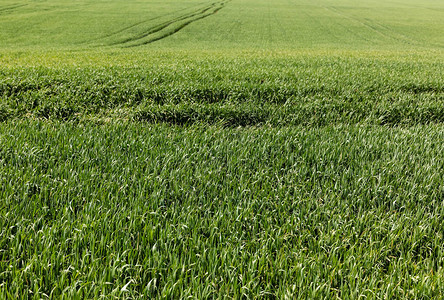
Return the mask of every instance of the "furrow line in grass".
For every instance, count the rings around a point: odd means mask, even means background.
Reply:
[[[110,45],[116,45],[123,44],[136,41],[154,33],[158,32],[172,24],[197,15],[208,10],[209,9],[215,4],[213,2],[210,6],[204,8],[204,9],[200,10],[180,16],[173,19],[160,24],[156,25],[152,28],[150,28],[146,31],[135,36],[130,37],[116,42],[111,43]]]
[[[346,24],[340,20],[335,19],[335,21],[331,20],[330,23],[331,23],[335,22],[342,30],[335,33],[338,34],[339,32],[339,36],[338,39],[344,38],[344,35],[343,33],[346,32],[348,33],[360,40],[368,42],[372,42],[371,39],[368,38],[363,35],[363,33],[352,29]],[[345,36],[349,36],[347,35],[349,34],[345,35]]]
[[[180,25],[178,30],[174,30],[170,32],[163,34],[161,38],[157,37],[149,40],[149,41],[137,43],[137,45],[130,45],[130,47],[137,46],[156,41],[171,35],[175,33],[190,23],[208,16],[211,15],[209,14],[204,14],[216,6],[216,11],[213,11],[211,14],[214,14],[224,6],[224,2],[215,2],[210,5],[196,12],[184,15],[158,25],[152,28],[147,31],[140,34],[117,42],[111,43],[111,45],[121,45],[129,43],[137,42],[154,34],[155,34],[172,25],[182,21],[186,21],[184,26]],[[193,18],[197,16],[197,18]]]
[[[5,12],[13,11],[18,8],[23,7],[29,5],[27,4],[21,4],[19,5],[14,5],[6,7],[4,7],[0,8],[0,14],[3,14]]]
[[[187,10],[191,8],[197,7],[202,5],[203,4],[199,4],[193,6],[180,9],[163,15],[137,22],[133,24],[123,28],[119,30],[103,36],[95,39],[89,40],[89,42],[94,41],[100,40],[112,37],[118,34],[122,33],[126,31],[142,24],[148,23],[148,22],[156,20],[170,15]]]
[[[228,127],[258,126],[267,125],[275,127],[288,126],[329,126],[333,124],[362,124],[392,126],[411,126],[421,124],[444,124],[444,105],[439,105],[410,107],[412,108],[383,106],[373,108],[365,106],[355,107],[345,104],[304,105],[288,106],[283,107],[275,105],[260,105],[256,103],[247,103],[242,105],[172,105],[141,107],[132,114],[132,120],[153,123],[166,123],[178,125],[189,125],[197,123],[212,124],[221,124]]]
[[[31,118],[35,119],[70,121],[106,119],[127,120],[133,122],[164,123],[185,126],[196,124],[218,124],[228,127],[261,126],[265,125],[274,127],[291,126],[304,126],[315,127],[337,125],[351,125],[355,124],[368,125],[397,126],[413,126],[421,124],[444,124],[444,109],[443,105],[419,106],[406,108],[401,106],[382,106],[373,108],[365,106],[355,107],[344,104],[304,105],[281,107],[277,105],[260,105],[256,102],[251,104],[235,105],[230,104],[214,105],[192,104],[168,105],[150,105],[132,109],[126,108],[88,113],[82,108],[68,105],[45,107],[29,113],[15,113],[0,107],[0,122]]]
[[[350,15],[343,12],[339,9],[335,7],[329,6],[323,6],[325,9],[350,20],[352,20],[385,37],[394,40],[416,46],[423,46],[425,41],[420,41],[404,34],[398,32],[374,20],[370,20],[366,18],[364,19],[360,19]],[[433,43],[429,43],[429,45],[442,48],[444,46],[440,44]]]
[[[369,25],[368,23],[344,13],[337,9],[333,7],[330,7],[324,6],[325,9],[335,14],[353,21],[356,22],[372,31],[380,35],[389,39],[394,39],[400,41],[400,40],[382,31],[374,26]],[[405,40],[401,40],[403,41],[401,42],[408,42]]]
[[[108,89],[88,91],[85,95],[75,92],[71,95],[64,93],[45,94],[41,92],[29,94],[25,91],[18,91],[18,95],[9,95],[5,91],[0,99],[0,122],[11,119],[31,117],[49,119],[70,120],[98,115],[110,118],[120,118],[116,112],[122,109],[128,112],[135,111],[133,120],[140,121],[182,124],[201,122],[212,123],[212,119],[238,126],[269,124],[277,126],[288,125],[364,124],[387,125],[411,125],[444,122],[444,95],[427,92],[413,95],[410,90],[415,89],[415,93],[421,92],[421,87],[412,87],[406,86],[402,96],[396,93],[396,102],[391,94],[377,98],[374,94],[350,99],[343,95],[333,95],[321,97],[298,94],[285,96],[281,99],[275,99],[272,94],[260,94],[234,98],[222,91],[202,91],[202,93],[186,91],[180,92],[184,98],[172,99],[177,96],[173,94],[137,90],[132,93],[114,93]],[[290,99],[283,103],[282,99]]]
[[[386,38],[409,44],[415,45],[419,45],[421,44],[417,41],[412,39],[404,35],[401,35],[401,37],[397,37],[393,35],[393,32],[389,34],[383,31],[372,24],[372,22],[375,23],[374,21],[370,22],[362,20],[344,13],[336,8],[329,6],[323,6],[325,9],[335,14],[353,21],[356,22],[372,31]],[[388,30],[387,26],[382,28]],[[378,24],[378,25],[382,27],[383,26]]]
[[[183,23],[182,23],[173,29],[161,35],[161,36],[150,39],[139,44],[128,46],[130,47],[134,47],[149,44],[168,37],[176,33],[192,23],[197,22],[195,21],[201,20],[215,14],[220,10],[223,8],[223,4],[222,6],[216,8],[211,12],[207,14],[196,17]]]

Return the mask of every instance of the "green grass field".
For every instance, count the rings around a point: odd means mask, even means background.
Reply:
[[[114,299],[186,298],[349,299],[440,299],[444,293],[444,4],[439,0],[404,1],[253,0],[171,1],[135,0],[23,1],[3,0],[0,4],[0,299]]]
[[[395,1],[368,0],[364,1],[344,0],[278,0],[274,1],[256,0],[213,0],[153,1],[129,0],[98,1],[86,0],[70,1],[66,0],[52,1],[17,1],[3,0],[0,9],[0,32],[1,48],[12,49],[47,48],[66,49],[94,49],[98,47],[126,48],[153,43],[152,48],[159,49],[171,48],[178,49],[215,49],[219,50],[248,49],[260,50],[305,49],[384,49],[404,51],[413,48],[427,51],[444,47],[444,35],[443,2],[436,0],[418,0]]]

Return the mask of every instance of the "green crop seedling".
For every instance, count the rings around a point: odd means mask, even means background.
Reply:
[[[3,0],[0,4],[0,299],[158,299],[256,298],[285,299],[440,299],[444,293],[444,205],[444,5],[443,1],[321,0],[203,0],[17,1]]]

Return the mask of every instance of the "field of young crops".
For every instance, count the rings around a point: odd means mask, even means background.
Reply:
[[[435,0],[362,0],[272,0],[174,0],[164,1],[142,0],[60,0],[20,1],[3,0],[0,4],[0,299],[182,298],[357,299],[436,299],[444,294],[444,2]]]

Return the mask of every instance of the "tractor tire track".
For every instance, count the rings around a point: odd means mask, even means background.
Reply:
[[[381,30],[374,27],[363,21],[359,19],[348,15],[333,7],[331,7],[323,6],[323,8],[332,13],[340,16],[347,19],[355,22],[374,32],[378,33],[377,34],[389,39],[395,39],[395,38],[387,34]]]
[[[138,22],[123,28],[119,30],[100,37],[93,39],[92,39],[87,42],[91,42],[106,39],[112,37],[121,33],[123,33],[128,30],[143,24],[171,15],[193,8],[200,6],[202,6],[202,4],[198,4],[193,6],[184,8],[162,15],[148,19]]]
[[[181,24],[177,27],[175,28],[171,31],[165,33],[158,37],[157,37],[136,45],[130,46],[128,47],[134,47],[149,44],[159,40],[163,39],[176,33],[187,26],[192,23],[210,16],[215,14],[224,7],[223,6],[219,7],[218,7],[210,13],[209,13],[205,15],[199,16],[191,20],[189,20]]]
[[[198,12],[190,13],[190,14],[179,17],[156,26],[153,28],[149,30],[134,37],[126,39],[115,44],[120,44],[125,43],[136,40],[139,40],[150,35],[160,31],[165,28],[172,24],[186,19],[191,18],[202,13],[204,13],[210,9],[214,4],[215,3],[211,4],[211,5]]]
[[[0,7],[0,14],[7,14],[7,13],[15,11],[18,7],[19,8],[29,5],[27,4],[18,4],[20,5],[15,5],[4,7]]]
[[[366,18],[363,22],[367,24],[370,28],[374,28],[375,30],[379,30],[375,27],[380,27],[380,30],[384,30],[388,32],[390,37],[399,41],[403,41],[409,44],[420,46],[422,46],[426,43],[427,43],[432,46],[443,48],[444,47],[442,44],[432,43],[425,41],[418,40],[396,31],[382,24]]]
[[[397,41],[402,43],[411,45],[416,46],[423,46],[425,42],[422,42],[418,40],[396,31],[384,25],[373,20],[367,19],[363,20],[349,15],[345,13],[334,7],[328,6],[322,6],[327,10],[333,13],[353,21],[386,38]],[[444,46],[437,44],[429,44],[430,45],[441,48]]]
[[[118,42],[113,43],[110,45],[121,45],[125,47],[134,47],[143,45],[151,43],[162,39],[172,35],[176,33],[188,25],[194,22],[215,14],[225,6],[226,2],[221,1],[219,2],[215,2],[199,10],[176,18],[158,25],[148,30],[130,38],[127,38]],[[170,27],[174,27],[173,29],[165,32],[161,32]],[[156,34],[160,34],[160,36],[153,37],[149,38],[151,36]]]
[[[116,43],[113,43],[113,45],[126,43],[139,40],[158,32],[162,30],[175,23],[203,14],[207,11],[209,10],[217,4],[217,2],[215,2],[204,8],[200,10],[181,16],[169,21],[163,23],[154,27],[149,30],[138,35],[130,38],[125,39]]]

